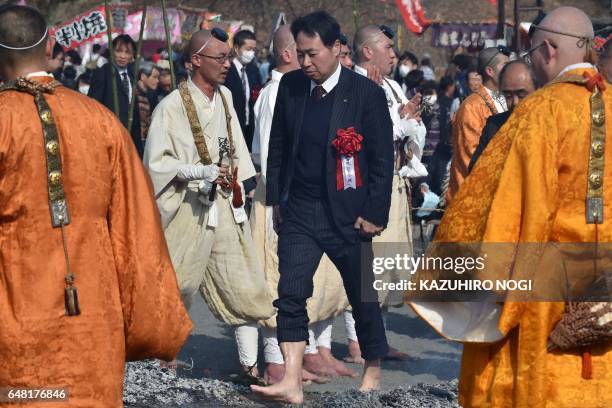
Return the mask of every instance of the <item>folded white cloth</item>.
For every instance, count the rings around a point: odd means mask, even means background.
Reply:
[[[182,164],[178,165],[177,172],[177,178],[182,181],[205,180],[210,182],[214,182],[217,178],[219,173],[219,168],[216,164],[204,165],[200,163],[196,164]]]
[[[425,177],[429,174],[426,168],[416,156],[413,156],[410,162],[399,170],[400,177],[405,178],[412,178]]]

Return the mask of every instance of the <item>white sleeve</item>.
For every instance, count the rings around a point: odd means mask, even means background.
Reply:
[[[218,177],[219,169],[217,165],[213,164],[204,166],[203,164],[199,163],[194,165],[192,164],[179,164],[177,167],[177,178],[182,181],[204,180],[212,182]]]
[[[254,132],[252,144],[251,155],[253,162],[257,165],[261,167],[261,125],[262,117],[261,107],[262,95],[260,95],[255,104],[254,109],[254,115],[255,119],[254,126]]]
[[[419,146],[419,150],[422,151],[424,147],[426,138],[427,130],[424,124],[414,119],[402,119],[399,123],[403,135],[402,139],[408,137],[409,137],[411,141]]]
[[[252,152],[254,161],[258,161],[262,174],[266,174],[266,165],[268,153],[268,149],[269,137],[271,129],[276,99],[276,84],[270,84],[265,87],[257,101],[255,114],[256,118],[256,126],[253,144],[253,148]]]

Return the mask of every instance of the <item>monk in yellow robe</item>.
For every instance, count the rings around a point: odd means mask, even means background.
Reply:
[[[467,97],[460,107],[454,119],[452,126],[452,154],[449,185],[445,200],[449,202],[456,193],[463,181],[467,177],[470,160],[479,143],[482,132],[489,117],[507,110],[505,102],[499,94],[499,74],[504,66],[508,61],[508,56],[505,54],[506,50],[493,47],[482,50],[478,57],[478,70],[483,78],[483,83],[478,90]]]
[[[591,125],[605,127],[605,134],[612,133],[612,88],[603,82],[592,65],[588,63],[593,29],[589,18],[579,9],[563,7],[552,11],[536,28],[528,54],[540,81],[549,84],[521,103],[491,143],[454,199],[440,226],[436,240],[440,242],[529,243],[604,243],[612,241],[611,215],[612,189],[608,186],[591,184],[591,180],[611,180],[612,168],[604,165],[602,179],[593,178],[589,169],[590,153],[593,149]],[[587,371],[581,349],[548,351],[550,334],[565,313],[564,302],[507,302],[500,305],[490,304],[490,310],[474,312],[478,304],[411,303],[416,312],[444,336],[464,343],[459,390],[462,407],[612,407],[612,341],[603,341],[590,346],[590,363]],[[587,191],[599,192],[603,200],[603,217],[597,225],[588,219],[585,206]],[[591,110],[590,99],[595,92],[602,92],[603,114]],[[596,149],[608,164],[612,159],[612,149]],[[457,311],[464,312],[462,322]]]
[[[45,72],[46,58],[54,48],[44,19],[36,9],[13,5],[0,7],[0,75],[6,82],[0,93],[0,388],[20,389],[63,388],[67,399],[53,402],[22,400],[29,407],[122,407],[125,360],[150,358],[173,359],[193,327],[183,306],[163,235],[151,185],[128,133],[112,113],[94,100],[63,87]],[[7,391],[0,396],[0,406],[15,406],[7,403]]]

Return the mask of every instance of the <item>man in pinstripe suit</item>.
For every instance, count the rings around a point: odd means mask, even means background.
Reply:
[[[254,386],[253,390],[264,397],[291,403],[303,402],[301,370],[305,343],[308,339],[306,301],[313,293],[312,278],[323,253],[327,254],[341,273],[356,322],[356,329],[365,364],[361,390],[366,391],[378,388],[380,381],[380,359],[389,352],[381,315],[373,285],[371,237],[381,233],[388,221],[393,172],[393,131],[384,91],[370,80],[342,67],[339,63],[340,46],[340,27],[332,17],[324,12],[316,12],[295,20],[291,28],[297,44],[298,59],[302,69],[284,75],[280,84],[270,137],[267,170],[267,205],[273,206],[275,226],[279,234],[279,260],[280,278],[275,306],[278,310],[278,338],[286,364],[285,376],[281,382],[267,388]],[[336,141],[349,127],[362,136],[361,149],[350,159],[345,155],[338,158]]]

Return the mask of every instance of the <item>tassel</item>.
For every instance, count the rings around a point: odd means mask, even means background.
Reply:
[[[66,315],[71,316],[76,316],[80,315],[80,310],[78,300],[78,296],[77,289],[70,285],[65,288],[65,301]]]
[[[592,356],[590,350],[591,349],[584,347],[582,353],[582,378],[588,380],[592,379],[593,375],[592,360]]]
[[[243,206],[244,202],[240,185],[237,181],[238,166],[237,168],[236,166],[232,179],[232,194],[233,192],[232,204],[234,208],[239,208]]]

